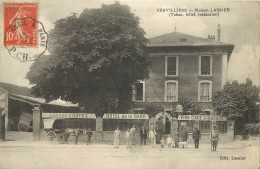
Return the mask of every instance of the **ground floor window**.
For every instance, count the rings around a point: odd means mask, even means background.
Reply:
[[[210,125],[210,121],[200,121],[199,124],[199,129],[201,133],[210,133],[211,129]]]
[[[53,124],[53,129],[75,128],[76,130],[76,128],[85,129],[91,128],[91,130],[96,130],[96,119],[57,119]]]
[[[104,119],[103,122],[103,131],[114,131],[118,126],[121,131],[126,131],[129,127],[129,129],[132,128],[132,127],[134,124],[138,132],[140,128],[141,130],[141,127],[146,126],[144,127],[149,128],[149,120],[143,120],[145,119],[137,120],[121,119]]]
[[[186,130],[188,133],[192,133],[194,129],[196,126],[195,125],[195,121],[189,120],[180,120],[182,121],[178,121],[179,125],[179,129],[182,127],[186,128]]]
[[[217,127],[218,132],[222,134],[226,134],[227,132],[227,121],[217,121],[216,125]]]

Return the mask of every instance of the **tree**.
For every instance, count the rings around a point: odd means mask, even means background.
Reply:
[[[48,102],[60,98],[66,101],[70,101],[85,107],[88,111],[93,112],[100,116],[112,109],[118,112],[126,112],[131,105],[132,93],[132,85],[138,81],[149,77],[149,62],[146,54],[144,50],[148,41],[145,37],[145,32],[139,25],[139,18],[134,15],[126,5],[122,5],[117,2],[111,5],[103,5],[97,9],[86,9],[77,17],[76,13],[66,18],[56,21],[54,29],[49,33],[48,48],[50,54],[43,56],[34,62],[26,76],[33,85],[32,92],[38,96],[45,98]]]
[[[188,97],[181,94],[180,95],[180,96],[178,100],[179,100],[178,103],[183,106],[183,112],[185,113],[194,114],[198,114],[202,113],[202,107],[200,103],[198,102],[190,101],[192,100]]]
[[[257,119],[258,108],[257,103],[259,100],[259,90],[257,87],[253,85],[251,80],[247,78],[246,83],[242,83],[240,84],[236,81],[226,83],[222,91],[219,91],[213,94],[213,106],[216,111],[221,115],[225,115],[228,119],[235,120],[235,130],[238,131],[242,131],[244,124],[249,123],[253,123],[257,122],[258,118]]]

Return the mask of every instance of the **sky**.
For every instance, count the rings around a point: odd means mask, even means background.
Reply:
[[[149,38],[172,32],[176,29],[179,32],[205,38],[209,35],[216,35],[217,29],[217,25],[221,24],[221,41],[225,43],[231,43],[235,45],[235,47],[230,59],[228,66],[228,80],[237,80],[240,82],[244,82],[247,77],[252,78],[254,85],[260,85],[260,2],[232,1],[220,1],[216,2],[204,1],[193,1],[189,2],[185,1],[143,0],[144,1],[130,0],[124,0],[119,3],[129,5],[133,13],[140,18],[140,26],[145,30],[147,39]],[[77,13],[79,14],[86,8],[98,8],[103,4],[110,4],[116,1],[108,0],[104,1],[100,0],[47,0],[49,1],[39,0],[39,21],[43,24],[46,31],[53,29],[55,21],[62,18],[69,16],[73,13]],[[17,85],[31,87],[31,86],[25,76],[33,62],[28,62],[24,63],[11,57],[6,49],[3,45],[2,35],[1,33],[0,48],[0,81]],[[230,12],[221,12],[219,17],[181,16],[169,17],[169,12],[156,12],[160,8],[176,8],[193,9],[197,8],[201,9],[222,8],[230,8]],[[3,26],[0,21],[0,27],[3,33]],[[1,19],[3,15],[1,11]]]

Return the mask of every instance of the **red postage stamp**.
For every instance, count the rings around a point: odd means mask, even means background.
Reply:
[[[38,26],[37,22],[38,18],[38,4],[36,3],[4,3],[4,28],[5,32],[4,39],[5,46],[14,46],[19,47],[19,46],[23,47],[27,46],[33,47],[37,47],[38,43]]]

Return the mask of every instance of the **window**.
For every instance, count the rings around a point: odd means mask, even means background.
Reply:
[[[191,120],[186,120],[182,121],[184,120],[180,120],[178,121],[179,125],[178,123],[179,129],[179,130],[184,127],[188,133],[193,133],[194,127],[195,129],[195,121]]]
[[[165,61],[165,76],[177,76],[178,74],[178,57],[176,56],[166,56]]]
[[[199,124],[199,129],[201,133],[209,133],[211,130],[210,125],[210,121],[200,121]]]
[[[134,87],[133,94],[133,101],[145,101],[145,87],[144,83],[145,85],[144,81],[139,81],[141,82],[136,83]]]
[[[199,63],[200,67],[199,65],[199,75],[205,76],[209,76],[212,75],[212,56],[200,56]]]
[[[227,133],[227,121],[218,121],[216,122],[217,130],[220,132],[218,133],[225,134]]]
[[[173,102],[178,101],[178,85],[177,81],[171,80],[170,81],[166,81],[165,84],[165,101],[168,102]]]
[[[198,100],[202,102],[209,102],[211,101],[212,93],[212,82],[210,81],[200,81],[199,84],[199,96]]]

